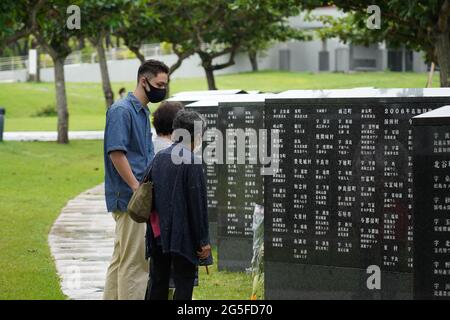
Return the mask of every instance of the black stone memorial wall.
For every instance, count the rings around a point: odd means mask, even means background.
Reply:
[[[413,159],[414,197],[414,299],[450,299],[450,105],[413,118],[413,139],[414,155]]]
[[[264,127],[264,100],[258,102],[219,102],[219,108],[218,127],[224,139],[224,163],[218,166],[217,198],[218,202],[218,264],[219,270],[242,271],[251,266],[253,239],[252,223],[255,204],[263,205],[263,179],[260,173],[260,166],[259,147],[264,147],[257,141],[261,138],[259,130]],[[245,156],[244,161],[237,161],[238,150],[242,146]],[[235,136],[240,129],[245,135],[244,140],[240,140]]]
[[[217,176],[217,164],[204,162],[204,166],[207,185],[207,195],[208,209],[209,227],[210,241],[212,245],[217,245],[217,198],[216,194],[218,181]],[[214,142],[214,132],[207,129],[216,129],[217,125],[218,108],[216,102],[212,102],[209,106],[205,105],[192,107],[188,106],[184,107],[188,110],[196,111],[203,116],[206,121],[206,127],[207,131],[203,141],[202,154],[206,146]]]
[[[404,97],[288,99],[266,99],[265,127],[279,130],[279,171],[275,176],[265,176],[265,299],[412,299],[413,243],[412,204],[413,191],[412,176],[412,133],[411,118],[449,103],[450,97],[440,96],[416,97]]]

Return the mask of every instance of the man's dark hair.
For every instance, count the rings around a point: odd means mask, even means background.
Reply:
[[[174,102],[168,101],[163,101],[160,105],[153,113],[153,125],[158,135],[167,135],[173,133],[173,122],[179,111],[183,109],[183,104],[179,102],[173,101]]]
[[[176,117],[173,122],[173,130],[184,129],[188,131],[191,137],[191,143],[193,142],[195,137],[194,134],[195,122],[202,122],[202,131],[199,133],[203,134],[206,126],[206,122],[204,118],[198,113],[194,111],[188,111],[183,109],[177,112]],[[182,136],[176,136],[175,139],[176,142],[182,142]]]
[[[126,91],[127,90],[123,87],[119,89],[119,94],[125,93]]]
[[[141,65],[138,70],[137,81],[138,83],[140,78],[140,77],[146,74],[150,74],[151,78],[155,77],[160,73],[164,73],[169,74],[169,67],[161,61],[150,59],[141,64]]]

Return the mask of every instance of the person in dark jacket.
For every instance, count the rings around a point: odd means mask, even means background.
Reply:
[[[201,145],[205,121],[197,112],[179,110],[173,124],[175,144],[161,151],[156,155],[152,163],[152,179],[154,187],[154,197],[155,203],[150,231],[147,237],[147,243],[150,253],[150,282],[147,294],[150,300],[168,300],[169,280],[172,275],[175,283],[175,291],[174,300],[191,300],[193,291],[196,269],[201,259],[207,259],[211,253],[208,224],[206,181],[201,160],[193,154],[194,150]]]

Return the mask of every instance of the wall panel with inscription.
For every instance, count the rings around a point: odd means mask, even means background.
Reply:
[[[218,166],[218,187],[217,191],[218,201],[218,270],[243,271],[250,266],[252,255],[253,236],[252,225],[255,204],[263,205],[263,179],[260,173],[260,148],[264,145],[257,142],[263,138],[259,129],[263,129],[264,121],[264,99],[256,98],[254,102],[223,102],[219,103],[218,127],[224,139],[224,163]],[[240,153],[241,158],[237,159]]]
[[[210,232],[210,237],[212,245],[217,245],[218,229],[218,205],[219,197],[217,193],[219,185],[218,176],[218,164],[217,160],[219,156],[217,147],[220,147],[223,152],[223,146],[216,146],[217,139],[218,119],[219,102],[231,102],[238,101],[242,102],[249,101],[259,101],[262,110],[265,95],[261,94],[245,94],[245,91],[230,90],[230,94],[233,92],[237,94],[203,96],[205,95],[193,95],[190,99],[202,97],[199,101],[194,102],[187,105],[186,109],[198,112],[204,117],[207,123],[207,129],[203,137],[202,157],[204,165],[207,182],[207,192]],[[260,125],[264,125],[262,118],[258,120]],[[183,97],[188,97],[187,93],[180,96]],[[247,260],[247,254],[244,254],[245,260]],[[226,179],[220,183],[227,183]],[[220,261],[220,253],[219,258]]]
[[[413,239],[412,208],[412,136],[411,117],[438,108],[450,102],[450,93],[449,89],[422,91],[404,90],[370,90],[356,94],[352,98],[336,97],[323,91],[315,98],[295,97],[295,93],[285,99],[266,99],[265,128],[279,129],[279,170],[277,174],[265,177],[265,282],[267,299],[405,299],[412,298]]]
[[[413,137],[414,155],[413,160],[414,200],[414,299],[441,299],[450,300],[450,106],[446,106],[413,118]]]
[[[217,198],[216,193],[218,181],[217,178],[217,165],[214,163],[207,163],[203,162],[207,185],[207,194],[208,210],[209,228],[210,240],[212,245],[217,245]],[[218,107],[216,100],[212,101],[203,101],[200,103],[193,103],[186,106],[187,110],[195,111],[202,115],[206,122],[206,128],[207,130],[203,138],[202,154],[208,144],[214,144],[215,140],[213,130],[217,128]]]

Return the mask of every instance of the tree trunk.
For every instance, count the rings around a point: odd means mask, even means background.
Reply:
[[[214,70],[220,70],[228,67],[234,64],[234,59],[237,48],[233,47],[231,48],[227,48],[220,52],[212,54],[202,51],[197,52],[202,62],[202,67],[204,68],[207,80],[209,90],[217,90],[214,74]],[[223,55],[227,54],[230,53],[229,61],[224,63],[213,65],[213,59]]]
[[[205,72],[207,80],[208,85],[208,89],[211,90],[217,90],[216,84],[215,82],[214,71],[212,68],[208,67],[204,67]]]
[[[69,142],[68,133],[68,125],[69,115],[67,107],[67,100],[65,87],[64,68],[64,62],[65,58],[60,57],[54,58],[52,56],[54,62],[55,84],[56,93],[57,111],[58,116],[57,129],[58,134],[57,138],[57,142],[61,144],[66,144]]]
[[[257,52],[255,51],[249,51],[248,55],[249,57],[250,62],[252,67],[252,71],[257,73],[258,69]]]
[[[447,57],[448,67],[447,71],[448,69],[447,74],[447,86],[450,86],[450,50],[448,51],[447,52]]]
[[[192,55],[193,53],[189,51],[185,52],[184,52],[177,50],[175,46],[173,46],[172,49],[175,53],[177,56],[177,60],[174,64],[170,66],[169,71],[169,76],[173,73],[181,66],[183,61]]]
[[[169,71],[169,76],[173,74],[181,65],[184,59],[185,58],[178,57],[177,61],[172,65],[170,66]]]
[[[28,40],[27,39],[23,39],[25,40],[16,42],[17,51],[17,55],[22,56],[26,56],[28,53],[29,48],[28,44]],[[23,43],[23,46],[20,45],[21,42]]]
[[[84,39],[85,38],[81,37],[78,39],[78,43],[77,50],[81,50],[85,48],[85,44]]]
[[[105,36],[105,44],[107,49],[111,48],[112,47],[111,40],[109,33]]]
[[[145,61],[145,57],[140,51],[139,47],[136,47],[132,46],[128,48],[136,55],[136,56],[140,61],[142,65]]]
[[[114,95],[111,86],[105,52],[102,41],[102,39],[100,39],[94,43],[97,51],[102,80],[102,85],[105,99],[106,107],[109,108],[114,102]]]
[[[198,54],[202,62],[202,66],[205,72],[206,77],[209,91],[210,90],[217,90],[214,74],[214,68],[212,62],[213,59],[206,53],[204,52],[198,52]]]
[[[450,85],[449,73],[450,69],[450,53],[449,55],[450,49],[449,32],[445,32],[438,34],[436,41],[436,54],[438,62],[440,69],[440,83],[441,87],[449,87]]]

